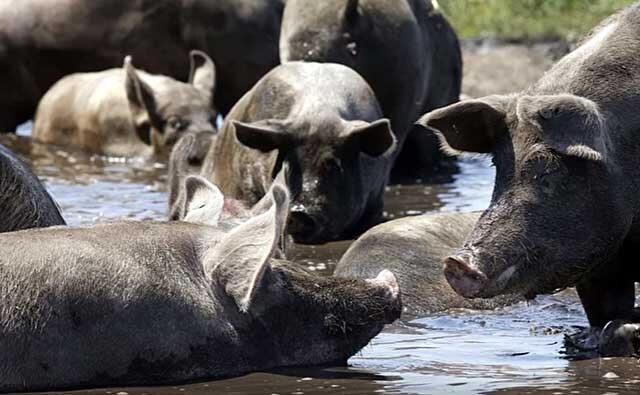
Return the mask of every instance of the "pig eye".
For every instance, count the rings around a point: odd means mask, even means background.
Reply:
[[[177,117],[173,117],[169,118],[168,123],[169,127],[175,130],[182,130],[187,127],[187,122]]]

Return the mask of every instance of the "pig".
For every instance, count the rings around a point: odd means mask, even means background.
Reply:
[[[412,133],[414,122],[425,112],[458,101],[460,93],[462,74],[462,60],[460,46],[455,32],[431,0],[328,0],[312,2],[305,0],[287,0],[283,14],[280,41],[280,57],[282,62],[299,61],[332,62],[346,65],[360,73],[373,89],[380,103],[384,115],[389,117],[401,150],[396,151],[392,180],[405,182],[406,178],[427,178],[447,173],[456,168],[450,157],[440,153],[437,139],[425,133]]]
[[[278,64],[278,39],[284,0],[167,0],[145,1],[113,0],[58,0],[51,2],[36,0],[22,0],[18,2],[0,1],[0,91],[4,92],[0,99],[0,132],[13,132],[18,125],[32,118],[38,101],[55,82],[68,74],[103,70],[119,66],[125,55],[130,54],[142,69],[185,81],[189,74],[188,53],[193,48],[206,52],[215,59],[219,70],[220,91],[214,99],[217,108],[224,114],[263,75]]]
[[[189,164],[189,157],[193,152],[195,144],[195,136],[188,134],[180,138],[173,148],[169,158],[168,173],[168,187],[169,191],[168,204],[169,212],[168,210],[169,220],[182,220],[185,215],[185,187],[184,183],[186,178],[190,173]]]
[[[215,67],[213,61],[202,51],[191,51],[192,73],[187,84],[165,76],[153,75],[137,70],[133,67],[130,56],[125,59],[123,68],[106,70],[101,72],[72,74],[60,80],[44,95],[38,106],[33,127],[33,139],[41,142],[69,147],[76,147],[95,154],[122,156],[165,157],[180,136],[188,132],[205,136],[215,133],[214,124],[217,113],[211,105],[215,84]],[[203,157],[208,147],[201,150]]]
[[[317,277],[287,262],[273,259],[289,207],[289,192],[276,182],[267,194],[270,200],[253,217],[237,225],[224,219],[221,201],[225,198],[215,186],[199,176],[189,176],[184,182],[188,184],[186,220],[207,209],[209,225],[188,220],[168,222],[142,221],[116,222],[85,227],[63,227],[6,233],[0,236],[0,363],[0,392],[38,391],[84,387],[155,385],[235,376],[254,371],[286,366],[341,364],[367,344],[384,326],[399,317],[401,308],[400,292],[394,274],[385,270],[369,281]]]
[[[8,232],[32,228],[47,227],[66,224],[56,203],[46,190],[38,178],[23,161],[7,148],[0,143],[0,232]]]
[[[201,174],[218,186],[226,196],[251,204],[259,200],[284,165],[288,168],[287,183],[292,193],[292,210],[287,230],[296,243],[315,244],[353,237],[379,221],[382,214],[384,189],[396,140],[389,121],[383,117],[374,93],[364,79],[348,67],[337,64],[305,62],[290,62],[275,68],[261,79],[234,107],[227,117],[205,160]]]
[[[460,250],[445,259],[444,275],[455,291],[468,298],[489,297],[516,291],[528,297],[575,285],[591,327],[602,328],[610,321],[630,319],[634,313],[634,282],[640,279],[638,267],[632,263],[640,245],[640,183],[640,140],[636,135],[640,127],[640,115],[636,110],[640,102],[640,4],[634,4],[603,22],[579,47],[556,63],[545,75],[528,89],[514,95],[496,95],[461,102],[426,114],[418,123],[436,132],[447,148],[457,151],[491,154],[496,168],[495,186],[490,206],[482,215]]]
[[[214,225],[218,222],[218,213],[220,209],[216,207],[199,210],[189,209],[187,202],[188,190],[199,186],[199,183],[194,184],[187,181],[190,175],[195,174],[193,167],[189,165],[189,158],[200,149],[195,135],[186,134],[175,145],[169,158],[168,181],[169,194],[168,201],[168,216],[170,221],[186,221]],[[222,205],[225,219],[245,220],[251,217],[253,213],[262,211],[261,207],[270,204],[270,196],[265,195],[253,208],[249,208],[244,202],[224,196],[218,203]],[[211,199],[208,199],[209,194],[201,194],[199,199],[191,198],[191,205],[199,205],[204,207],[211,204]],[[276,179],[281,185],[288,185],[284,176],[284,169],[282,169]]]
[[[337,264],[334,275],[341,277],[360,278],[367,278],[383,269],[388,269],[395,273],[402,291],[403,305],[402,319],[407,319],[440,313],[453,308],[480,309],[494,309],[522,299],[515,295],[504,296],[491,299],[466,299],[457,294],[448,284],[442,272],[442,258],[454,252],[463,245],[464,239],[472,229],[482,212],[470,212],[468,213],[434,213],[402,218],[378,225],[365,233],[352,244]]]

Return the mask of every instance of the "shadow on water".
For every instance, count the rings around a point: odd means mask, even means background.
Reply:
[[[562,353],[564,336],[587,324],[577,297],[571,290],[494,311],[451,311],[446,314],[422,318],[389,326],[362,351],[351,359],[349,367],[290,369],[251,374],[238,378],[178,386],[98,389],[71,392],[79,394],[308,394],[322,393],[353,394],[386,393],[406,394],[423,393],[431,394],[448,393],[551,394],[637,393],[640,383],[640,368],[636,359],[609,359],[567,360]],[[35,144],[25,137],[1,136],[0,141],[23,156],[30,163],[60,204],[66,219],[73,225],[95,223],[119,218],[140,219],[164,219],[166,214],[166,167],[153,162],[94,157]],[[488,206],[495,172],[485,157],[460,160],[460,170],[450,182],[426,185],[399,185],[386,188],[385,219],[436,211],[463,211],[480,210]],[[288,257],[326,276],[350,243],[346,241],[319,246],[293,246]],[[484,69],[491,70],[493,52],[487,47],[464,54],[473,61],[465,64],[465,74],[482,80]],[[538,49],[501,48],[499,59],[515,58],[519,68],[538,64]],[[488,86],[484,82],[464,90],[479,95],[513,88],[512,84]],[[542,73],[537,69],[531,71],[532,75]],[[530,54],[529,58],[517,54]]]

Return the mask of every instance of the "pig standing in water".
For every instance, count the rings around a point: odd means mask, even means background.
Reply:
[[[436,130],[447,146],[454,150],[492,154],[497,171],[492,202],[467,238],[463,248],[445,260],[445,274],[452,287],[464,297],[488,297],[517,291],[529,296],[575,285],[591,326],[601,328],[611,320],[632,318],[634,311],[634,282],[640,279],[640,267],[636,264],[640,243],[640,122],[640,4],[635,4],[604,22],[574,51],[563,58],[532,87],[518,94],[507,96],[492,96],[463,102],[432,112],[421,119],[420,124]]]
[[[442,272],[442,257],[452,253],[462,246],[464,239],[472,230],[481,213],[472,211],[471,213],[441,213],[402,218],[384,223],[369,230],[353,243],[337,264],[334,274],[339,277],[368,278],[386,267],[395,273],[403,293],[403,314],[414,317],[438,313],[452,308],[493,309],[522,299],[512,295],[490,299],[466,299],[455,293],[448,284]]]
[[[288,181],[293,197],[291,218],[287,229],[297,243],[321,243],[354,236],[367,229],[382,217],[383,195],[396,138],[391,130],[389,121],[384,119],[374,94],[368,85],[356,72],[342,65],[299,62],[291,62],[277,67],[260,80],[234,107],[227,117],[216,141],[211,147],[204,164],[202,174],[219,186],[225,195],[253,204],[260,199],[284,164],[289,168]]]
[[[199,51],[191,51],[192,72],[188,83],[183,83],[165,76],[151,75],[134,69],[129,58],[125,59],[124,68],[92,73],[77,73],[65,77],[55,84],[44,96],[38,106],[33,129],[33,138],[44,143],[77,147],[93,153],[120,156],[166,156],[179,137],[186,133],[196,133],[202,146],[200,160],[201,162],[215,129],[213,123],[218,113],[211,107],[215,83],[215,66],[207,55]]]
[[[18,158],[15,154],[0,144],[0,232],[7,232],[31,228],[59,225],[66,225],[57,206],[40,181],[27,165]]]
[[[423,133],[412,133],[414,122],[425,112],[458,101],[461,87],[462,69],[462,58],[457,36],[447,21],[431,0],[326,0],[320,1],[298,0],[287,0],[284,11],[280,39],[280,56],[282,62],[297,61],[341,63],[358,72],[370,84],[378,99],[384,115],[389,117],[400,147],[395,154],[394,174],[400,180],[406,177],[423,178],[428,175],[436,175],[453,166],[451,158],[441,153],[436,137]]]
[[[208,378],[221,378],[274,367],[322,364],[341,364],[367,344],[384,326],[399,317],[401,306],[398,285],[392,273],[383,270],[376,278],[365,281],[316,277],[272,259],[288,213],[289,197],[285,188],[275,183],[252,217],[237,226],[222,217],[224,197],[214,186],[197,176],[187,177],[186,219],[199,218],[196,222],[130,222],[103,224],[91,227],[28,230],[0,235],[0,363],[0,392],[49,390],[59,388],[161,384]]]

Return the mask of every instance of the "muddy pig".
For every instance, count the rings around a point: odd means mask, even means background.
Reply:
[[[395,138],[388,120],[384,119],[374,94],[367,83],[354,71],[342,65],[305,62],[290,62],[274,69],[259,81],[232,109],[205,160],[202,174],[221,188],[225,195],[252,204],[262,197],[276,175],[285,164],[288,168],[287,180],[292,193],[292,210],[288,230],[296,242],[314,244],[353,237],[380,220],[383,204],[383,193],[395,145]]]
[[[457,101],[460,93],[462,70],[462,57],[457,36],[445,18],[430,0],[327,0],[321,1],[287,0],[283,15],[280,39],[280,56],[282,62],[297,61],[332,62],[347,65],[361,74],[373,89],[380,103],[384,115],[389,117],[400,147],[394,169],[394,179],[400,181],[406,177],[422,178],[435,175],[455,167],[450,158],[440,153],[436,137],[421,133],[411,133],[415,121],[425,112]]]
[[[33,138],[44,143],[76,147],[92,153],[116,156],[167,156],[171,148],[180,136],[186,133],[201,135],[202,144],[206,144],[207,138],[215,132],[214,124],[217,113],[211,105],[215,84],[215,67],[213,61],[203,52],[191,51],[192,72],[188,83],[184,83],[165,76],[149,74],[135,69],[131,63],[131,58],[127,56],[123,68],[106,70],[101,72],[72,74],[60,80],[45,94],[38,106],[33,129]],[[201,150],[200,163],[208,146]]]
[[[38,178],[25,163],[6,147],[0,144],[0,232],[9,232],[23,229],[61,225],[66,224],[55,202],[46,190]]]
[[[397,277],[402,292],[403,304],[403,318],[412,318],[442,312],[450,308],[491,309],[522,299],[512,295],[490,299],[466,299],[457,294],[448,284],[442,272],[442,258],[454,252],[460,247],[480,216],[480,211],[470,213],[437,213],[397,219],[377,226],[369,230],[353,243],[337,264],[334,275],[341,277],[367,278],[385,268],[391,270]]]
[[[118,222],[87,227],[28,230],[0,235],[0,311],[0,392],[37,391],[64,388],[162,384],[226,377],[282,366],[341,364],[367,344],[384,326],[399,317],[401,306],[399,290],[395,277],[388,270],[367,281],[316,277],[272,258],[288,213],[289,197],[287,190],[277,182],[269,191],[270,204],[262,207],[264,211],[237,226],[224,220],[219,202],[223,197],[218,189],[198,176],[189,176],[186,182],[195,184],[186,198],[189,210],[218,207],[219,222],[212,226],[181,221],[167,222],[140,221]]]
[[[520,93],[507,96],[492,96],[462,102],[427,114],[419,122],[436,131],[451,150],[492,154],[496,170],[495,186],[490,207],[483,214],[460,250],[446,259],[445,274],[452,287],[465,298],[488,297],[517,291],[529,297],[575,285],[591,326],[601,328],[610,320],[631,318],[634,308],[634,282],[640,279],[640,269],[635,262],[640,242],[640,138],[636,135],[640,127],[640,58],[640,4],[635,4],[603,22],[574,51],[563,58],[535,84]]]

